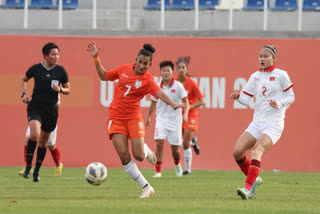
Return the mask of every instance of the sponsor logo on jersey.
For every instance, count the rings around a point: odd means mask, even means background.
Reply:
[[[50,74],[45,74],[47,75],[45,76],[50,78]]]
[[[135,83],[135,88],[139,88],[142,84],[142,81],[136,80]]]
[[[275,77],[271,77],[270,76],[269,81],[275,81]]]
[[[127,78],[129,77],[125,74],[123,73],[122,73],[121,75]]]

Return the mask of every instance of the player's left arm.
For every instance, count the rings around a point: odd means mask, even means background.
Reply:
[[[189,102],[187,97],[186,97],[182,99],[182,103],[186,106],[183,108],[183,123],[186,123],[188,120],[188,115],[189,109],[190,107]]]

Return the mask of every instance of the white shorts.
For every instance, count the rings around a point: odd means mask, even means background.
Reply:
[[[256,139],[257,139],[262,135],[260,134],[265,134],[269,136],[271,138],[273,145],[279,140],[283,131],[284,127],[284,121],[281,123],[267,123],[263,125],[258,125],[252,121],[246,130],[244,130],[248,132]]]
[[[154,138],[154,140],[161,140],[159,139],[167,140],[170,145],[181,146],[182,144],[182,127],[174,129],[168,129],[164,124],[156,123]]]
[[[46,145],[51,146],[55,145],[56,141],[57,129],[57,125],[56,128],[51,132],[48,140],[48,144]],[[30,127],[28,126],[26,133],[26,137],[29,137],[30,135]]]

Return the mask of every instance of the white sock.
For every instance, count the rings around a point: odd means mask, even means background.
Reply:
[[[147,156],[149,148],[147,144],[144,143],[144,157],[145,155],[144,160]]]
[[[136,165],[134,161],[130,160],[130,162],[123,166],[128,175],[142,187],[142,188],[148,184],[147,180],[145,178],[141,173]]]
[[[185,170],[189,172],[191,172],[192,156],[192,151],[190,146],[188,149],[184,149],[184,154],[185,166]]]

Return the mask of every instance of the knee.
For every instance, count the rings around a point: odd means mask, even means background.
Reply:
[[[47,146],[50,151],[53,151],[55,148],[55,146]]]
[[[238,148],[234,148],[233,151],[233,156],[235,160],[241,160],[239,159],[243,158],[244,153],[239,149]]]
[[[31,134],[29,137],[30,140],[33,141],[37,141],[38,140],[38,136],[34,134]]]
[[[138,161],[140,162],[144,160],[145,158],[144,154],[134,154],[134,158]]]

